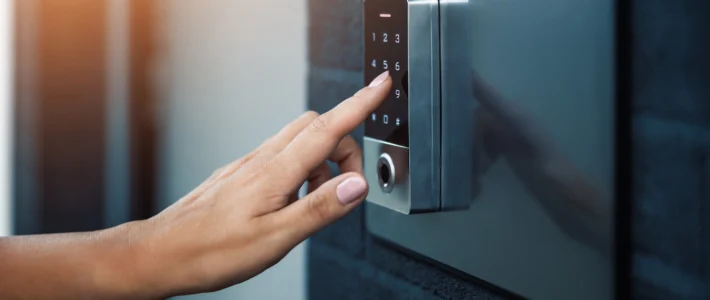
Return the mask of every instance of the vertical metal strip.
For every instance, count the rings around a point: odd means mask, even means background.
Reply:
[[[0,236],[6,236],[11,234],[12,230],[11,218],[12,218],[11,176],[12,162],[11,158],[12,150],[13,107],[12,89],[13,55],[12,46],[13,28],[12,23],[14,19],[13,0],[0,0],[0,114]]]
[[[13,212],[14,217],[13,226],[14,234],[32,234],[39,233],[42,226],[42,220],[39,216],[40,206],[39,201],[43,191],[39,181],[40,174],[37,162],[38,158],[37,150],[40,146],[38,127],[40,122],[37,114],[40,108],[37,93],[39,70],[37,63],[37,41],[39,37],[37,27],[37,0],[23,0],[15,2],[14,12],[17,17],[15,24],[15,78],[15,103],[14,112],[16,116],[13,143],[14,157],[12,192],[12,199],[14,203]]]
[[[107,11],[107,20],[106,55],[107,71],[106,144],[105,194],[105,202],[104,206],[105,226],[110,227],[126,222],[130,220],[130,168],[129,109],[128,102],[130,90],[129,82],[130,60],[129,47],[130,43],[129,26],[129,15],[130,4],[129,0],[108,0]]]

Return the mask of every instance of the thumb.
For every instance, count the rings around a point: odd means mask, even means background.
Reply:
[[[280,224],[281,229],[287,231],[286,235],[292,239],[291,242],[298,244],[319,230],[332,223],[342,218],[363,202],[367,195],[368,191],[368,186],[366,180],[358,173],[352,172],[341,175],[330,180],[311,193],[276,213]]]

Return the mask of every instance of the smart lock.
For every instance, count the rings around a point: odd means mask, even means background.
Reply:
[[[467,209],[478,190],[475,174],[473,120],[475,105],[470,86],[470,45],[468,41],[468,0],[364,0],[365,82],[369,82],[384,71],[389,71],[394,83],[387,100],[366,120],[364,144],[365,175],[371,187],[368,201],[404,214],[423,213]],[[440,29],[455,26],[449,35],[441,36]]]

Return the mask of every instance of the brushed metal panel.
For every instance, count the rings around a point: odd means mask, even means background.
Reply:
[[[469,2],[470,29],[469,36],[472,76],[469,80],[475,112],[471,117],[475,123],[469,131],[476,148],[471,154],[480,173],[480,194],[468,200],[473,204],[468,210],[430,214],[404,215],[373,205],[367,205],[367,227],[378,236],[516,294],[533,299],[612,299],[614,289],[614,196],[615,153],[614,2],[609,0],[529,1],[516,0],[498,1],[478,0]],[[442,10],[441,41],[447,41],[458,33],[456,26],[444,19],[451,15]],[[458,65],[447,64],[447,49],[441,49],[442,79]],[[442,113],[451,108],[455,103],[442,98]],[[444,185],[466,184],[444,175]],[[442,119],[442,132],[448,132],[453,124]],[[456,77],[448,77],[442,87],[446,87]],[[443,149],[442,158],[452,154]],[[452,200],[447,195],[442,202]]]
[[[369,186],[376,192],[370,194],[368,201],[404,214],[409,214],[436,211],[440,210],[440,122],[439,63],[439,16],[438,3],[427,0],[408,0],[408,38],[409,92],[408,131],[410,148],[405,148],[375,139],[366,137],[365,144],[364,167]],[[394,160],[394,166],[398,171],[398,178],[406,180],[404,184],[397,182],[389,193],[379,189],[380,183],[377,174],[378,161],[383,153],[389,154]],[[404,173],[399,170],[417,170]]]

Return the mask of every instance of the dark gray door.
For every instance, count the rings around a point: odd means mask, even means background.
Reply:
[[[573,0],[569,1],[469,0],[472,27],[469,31],[473,61],[470,69],[477,75],[471,84],[475,98],[460,101],[477,101],[476,128],[470,133],[477,136],[478,149],[475,154],[480,170],[480,193],[468,211],[406,216],[368,204],[367,211],[368,227],[374,234],[516,294],[535,299],[610,299],[614,291],[614,258],[613,253],[615,153],[615,18],[613,1]],[[441,28],[442,39],[460,29],[452,24]]]

